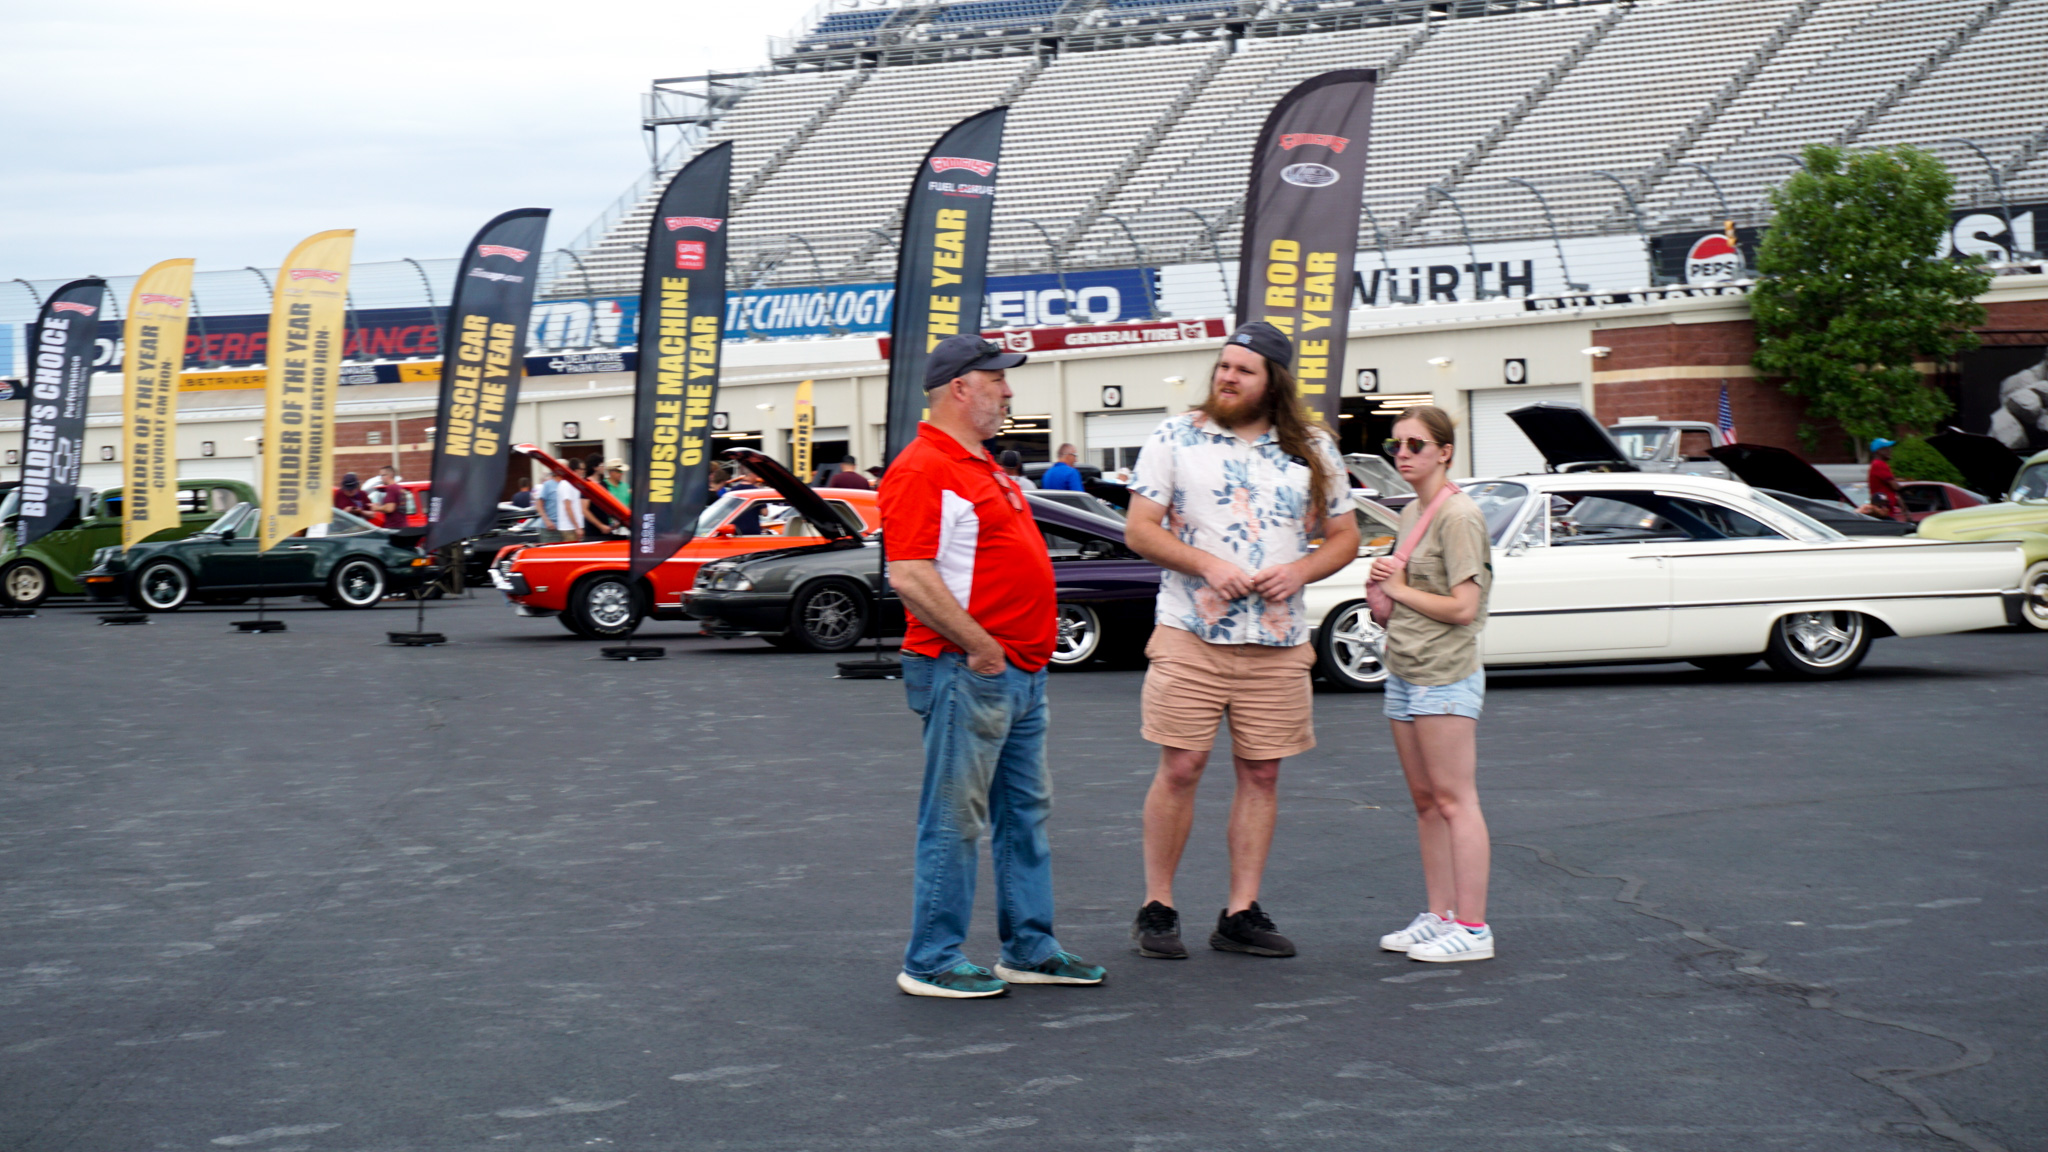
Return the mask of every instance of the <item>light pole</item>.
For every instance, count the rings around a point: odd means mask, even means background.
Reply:
[[[1621,194],[1635,224],[1636,229],[1643,244],[1649,286],[1658,286],[1658,276],[1655,269],[1650,240],[1639,205],[1625,181],[1610,171],[1595,170],[1590,175],[1608,180],[1614,184]]]
[[[410,257],[402,257],[403,261],[412,265],[421,278],[423,284],[430,309],[436,306],[431,281],[418,261]]]
[[[2033,252],[2021,252],[2018,248],[2018,236],[2014,229],[2010,205],[2002,176],[1984,149],[1972,141],[1959,138],[1950,138],[1943,142],[1962,144],[1976,154],[1985,166],[1999,201],[2002,217],[2006,227],[2006,234],[2011,243],[2007,249],[2011,258],[2018,259],[2034,256]]]
[[[1060,292],[1064,301],[1064,312],[1062,323],[1070,324],[1074,322],[1073,314],[1075,299],[1070,293],[1066,282],[1062,263],[1048,231],[1041,223],[1034,219],[1027,219],[1023,222],[1033,227],[1040,235],[1047,248],[1048,257],[1053,266]]]
[[[1714,193],[1722,212],[1722,219],[1732,226],[1734,219],[1734,214],[1725,194],[1709,167],[1693,162],[1681,162],[1673,166],[1694,169],[1704,176]],[[1737,256],[1742,262],[1742,272],[1750,271],[1749,261],[1737,244]]]
[[[1583,292],[1590,291],[1589,285],[1574,282],[1570,274],[1568,264],[1554,220],[1551,210],[1545,198],[1535,185],[1526,180],[1518,178],[1504,178],[1506,182],[1525,188],[1536,198],[1543,213],[1556,251],[1559,256],[1565,283],[1568,289]]]
[[[1372,229],[1376,247],[1382,259],[1383,272],[1387,283],[1390,304],[1394,299],[1394,279],[1384,234],[1369,206],[1361,202],[1361,209]],[[1367,306],[1376,306],[1377,292],[1375,298],[1367,302]]]
[[[1476,250],[1470,236],[1468,223],[1461,205],[1455,196],[1440,185],[1430,184],[1427,190],[1439,194],[1451,204],[1459,220],[1461,231],[1471,264],[1475,281],[1475,297],[1478,301],[1506,295],[1504,290],[1493,290],[1485,288],[1479,277]]]
[[[1132,248],[1136,258],[1145,295],[1147,320],[1158,320],[1159,316],[1151,274],[1147,268],[1146,256],[1129,225],[1121,216],[1104,211],[1103,216],[1117,223]]]
[[[1226,310],[1235,317],[1235,304],[1232,291],[1223,267],[1214,228],[1205,215],[1190,207],[1179,207],[1173,210],[1193,215],[1202,225],[1205,237],[1207,238],[1223,289],[1226,302]]]

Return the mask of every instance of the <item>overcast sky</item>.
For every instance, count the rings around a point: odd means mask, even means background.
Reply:
[[[190,255],[201,270],[276,265],[299,238],[325,228],[356,228],[356,260],[451,256],[488,217],[515,206],[552,207],[550,247],[574,237],[646,167],[638,100],[651,78],[750,70],[765,62],[765,38],[789,33],[818,0],[351,0],[343,4],[293,5],[257,0],[104,0],[79,7],[0,0],[0,143],[0,280],[131,274],[161,259]]]

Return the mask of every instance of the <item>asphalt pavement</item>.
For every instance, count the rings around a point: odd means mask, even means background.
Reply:
[[[485,593],[428,610],[450,645],[410,650],[381,643],[411,612],[286,607],[284,634],[232,634],[250,608],[188,610],[117,628],[77,604],[0,622],[8,701],[0,727],[0,1148],[16,1152],[331,1152],[416,1149],[1506,1149],[1510,1150],[2025,1149],[2048,1145],[2048,843],[2040,831],[2048,761],[2048,636],[2010,632],[1879,642],[1860,677],[1821,685],[1659,666],[1495,674],[1480,732],[1481,789],[1495,838],[1495,961],[1427,966],[1375,950],[1422,902],[1411,818],[1376,695],[1317,694],[1318,747],[1283,768],[1281,824],[1263,901],[1301,955],[1273,961],[1201,948],[1225,892],[1227,765],[1209,782],[1179,885],[1192,959],[1140,960],[1126,937],[1141,891],[1138,813],[1155,754],[1136,734],[1140,672],[1102,670],[1053,677],[1054,841],[1062,943],[1110,969],[1102,988],[1020,988],[998,1001],[907,998],[892,986],[908,920],[918,732],[898,683],[833,680],[834,658],[693,636],[694,625],[655,624],[638,639],[667,647],[667,660],[624,664]],[[985,892],[969,955],[997,958]]]

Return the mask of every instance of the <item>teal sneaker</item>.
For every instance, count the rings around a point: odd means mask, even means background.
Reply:
[[[994,972],[1006,982],[1022,984],[1098,985],[1107,977],[1104,967],[1089,964],[1076,955],[1060,950],[1040,963],[1029,967],[1012,967],[999,963]]]
[[[917,996],[948,998],[986,998],[1004,995],[1009,988],[1003,980],[994,978],[989,970],[968,962],[964,962],[951,970],[924,977],[915,977],[906,972],[898,972],[897,985],[902,992]]]

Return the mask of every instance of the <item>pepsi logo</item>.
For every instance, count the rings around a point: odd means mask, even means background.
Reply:
[[[1309,188],[1320,188],[1337,182],[1341,175],[1335,170],[1325,165],[1314,163],[1303,163],[1288,166],[1282,169],[1280,175],[1285,182],[1298,186]]]
[[[1690,247],[1685,262],[1685,279],[1687,283],[1712,283],[1733,280],[1740,275],[1743,264],[1742,255],[1723,233],[1711,233],[1701,237]]]

